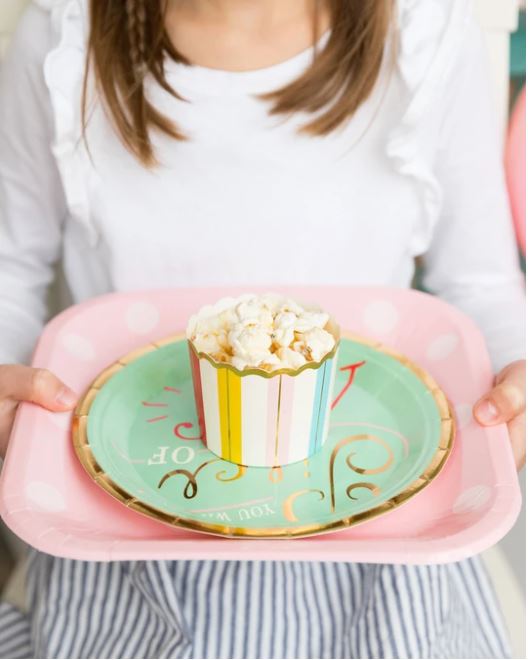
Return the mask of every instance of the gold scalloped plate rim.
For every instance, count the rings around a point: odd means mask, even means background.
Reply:
[[[98,393],[104,384],[123,368],[145,355],[166,345],[188,339],[184,333],[173,335],[130,352],[113,363],[96,377],[79,402],[74,412],[72,424],[72,437],[74,450],[83,468],[97,485],[129,509],[169,526],[226,538],[258,539],[263,540],[304,538],[343,530],[383,515],[401,506],[426,487],[442,470],[453,447],[456,428],[453,411],[445,394],[429,373],[402,354],[379,342],[348,332],[343,332],[340,337],[365,345],[391,357],[412,371],[434,398],[440,417],[440,432],[437,450],[423,473],[411,484],[397,495],[366,511],[323,524],[308,524],[293,528],[283,527],[254,529],[209,523],[180,517],[142,502],[116,483],[99,465],[90,447],[87,432],[87,417]]]

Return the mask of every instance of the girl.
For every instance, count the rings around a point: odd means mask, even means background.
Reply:
[[[73,407],[76,396],[52,374],[24,367],[45,318],[45,293],[60,255],[75,301],[114,289],[244,283],[372,284],[410,287],[417,255],[424,255],[426,287],[469,313],[483,330],[498,373],[497,385],[474,409],[481,424],[508,422],[518,463],[523,458],[523,293],[503,182],[499,142],[492,112],[481,37],[471,19],[469,0],[124,0],[35,0],[23,19],[3,71],[0,126],[0,194],[2,213],[0,252],[0,382],[2,436],[6,442],[17,401],[29,400],[56,411]],[[29,570],[27,613],[4,606],[1,625],[4,657],[143,658],[507,657],[507,642],[490,586],[477,559],[441,567],[273,562],[146,562],[90,564],[34,554]]]

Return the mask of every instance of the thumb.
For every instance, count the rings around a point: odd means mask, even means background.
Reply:
[[[522,379],[518,378],[516,374],[505,374],[505,376],[498,378],[495,387],[489,392],[475,405],[474,412],[477,421],[483,425],[488,426],[510,421],[525,411],[525,395]]]
[[[36,369],[21,365],[7,365],[0,367],[0,398],[10,398],[16,401],[26,401],[34,403],[52,411],[64,411],[72,409],[77,401],[77,395],[56,376],[46,369]]]

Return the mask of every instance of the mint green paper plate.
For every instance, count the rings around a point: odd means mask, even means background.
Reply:
[[[302,462],[273,468],[242,467],[217,458],[199,439],[187,343],[183,337],[176,337],[133,352],[104,371],[94,382],[76,409],[73,428],[74,446],[79,460],[97,484],[128,507],[167,524],[232,537],[268,538],[301,537],[348,527],[389,511],[415,495],[439,473],[451,449],[455,427],[445,395],[429,375],[402,356],[378,344],[355,337],[344,337],[341,342],[329,436],[321,452]]]

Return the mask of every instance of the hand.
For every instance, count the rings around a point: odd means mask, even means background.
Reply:
[[[522,360],[510,364],[501,371],[496,378],[494,388],[480,399],[474,407],[474,416],[479,423],[484,426],[492,426],[501,423],[507,423],[510,439],[517,468],[519,470],[524,466],[526,454],[525,423],[525,380],[526,362]]]
[[[70,410],[74,407],[77,401],[77,395],[54,375],[45,369],[36,369],[20,365],[0,365],[0,456],[4,458],[17,407],[21,401],[28,401],[39,405],[51,411],[62,412]]]

